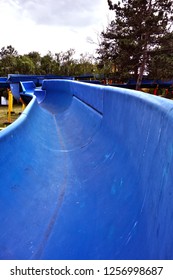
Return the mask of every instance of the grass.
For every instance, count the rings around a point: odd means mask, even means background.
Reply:
[[[13,106],[13,110],[11,114],[11,122],[9,122],[8,115],[8,106],[4,105],[2,106],[1,104],[0,109],[0,130],[4,129],[6,127],[11,123],[15,121],[20,115],[22,111],[22,106],[21,104],[17,105],[19,104]]]

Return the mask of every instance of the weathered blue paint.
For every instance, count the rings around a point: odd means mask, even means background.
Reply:
[[[58,80],[54,81],[44,81],[42,89],[36,90],[39,105],[35,96],[18,120],[0,133],[0,254],[0,259],[173,259],[173,241],[172,237],[173,227],[173,143],[172,135],[173,127],[173,103],[165,99],[130,90],[82,83],[73,81]]]

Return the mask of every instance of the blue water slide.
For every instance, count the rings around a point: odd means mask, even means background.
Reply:
[[[173,228],[173,141],[172,137],[173,125],[173,105],[172,101],[140,92],[126,89],[65,80],[44,80],[41,88],[36,90],[31,101],[17,121],[12,124],[0,133],[0,259],[98,259],[173,259],[173,240],[172,236]]]
[[[7,77],[0,77],[0,89],[3,89],[1,88],[6,89],[10,87],[8,81]]]
[[[21,94],[26,94],[25,85],[23,89],[21,86],[21,82],[26,82],[26,87],[27,85],[27,81],[30,86],[31,86],[31,83],[33,83],[35,87],[41,86],[45,78],[46,79],[65,79],[72,80],[75,78],[68,76],[62,76],[47,74],[49,75],[32,75],[14,74],[9,74],[8,77],[8,82],[10,86],[12,93],[16,100],[19,100],[21,96]],[[30,90],[29,94],[31,94],[31,90]],[[29,88],[31,89],[31,87]]]
[[[33,98],[34,92],[36,88],[36,86],[34,82],[32,81],[22,81],[24,82],[20,82],[21,89],[20,96],[23,102],[23,103],[27,105],[31,100]]]

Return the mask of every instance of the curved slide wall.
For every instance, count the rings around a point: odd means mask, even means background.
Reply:
[[[173,103],[168,100],[134,91],[123,89],[63,80],[44,80],[41,90],[37,91],[38,101],[35,96],[18,120],[0,133],[0,259],[173,259],[173,241],[172,237],[173,227],[173,143],[172,135],[173,127]],[[43,94],[43,98],[38,96]]]

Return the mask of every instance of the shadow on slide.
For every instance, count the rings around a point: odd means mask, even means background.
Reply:
[[[62,80],[45,80],[41,89],[35,89],[35,95],[19,119],[0,133],[0,259],[139,259],[173,259],[173,136],[173,103],[169,100],[130,90],[106,86],[87,84],[74,81]]]

